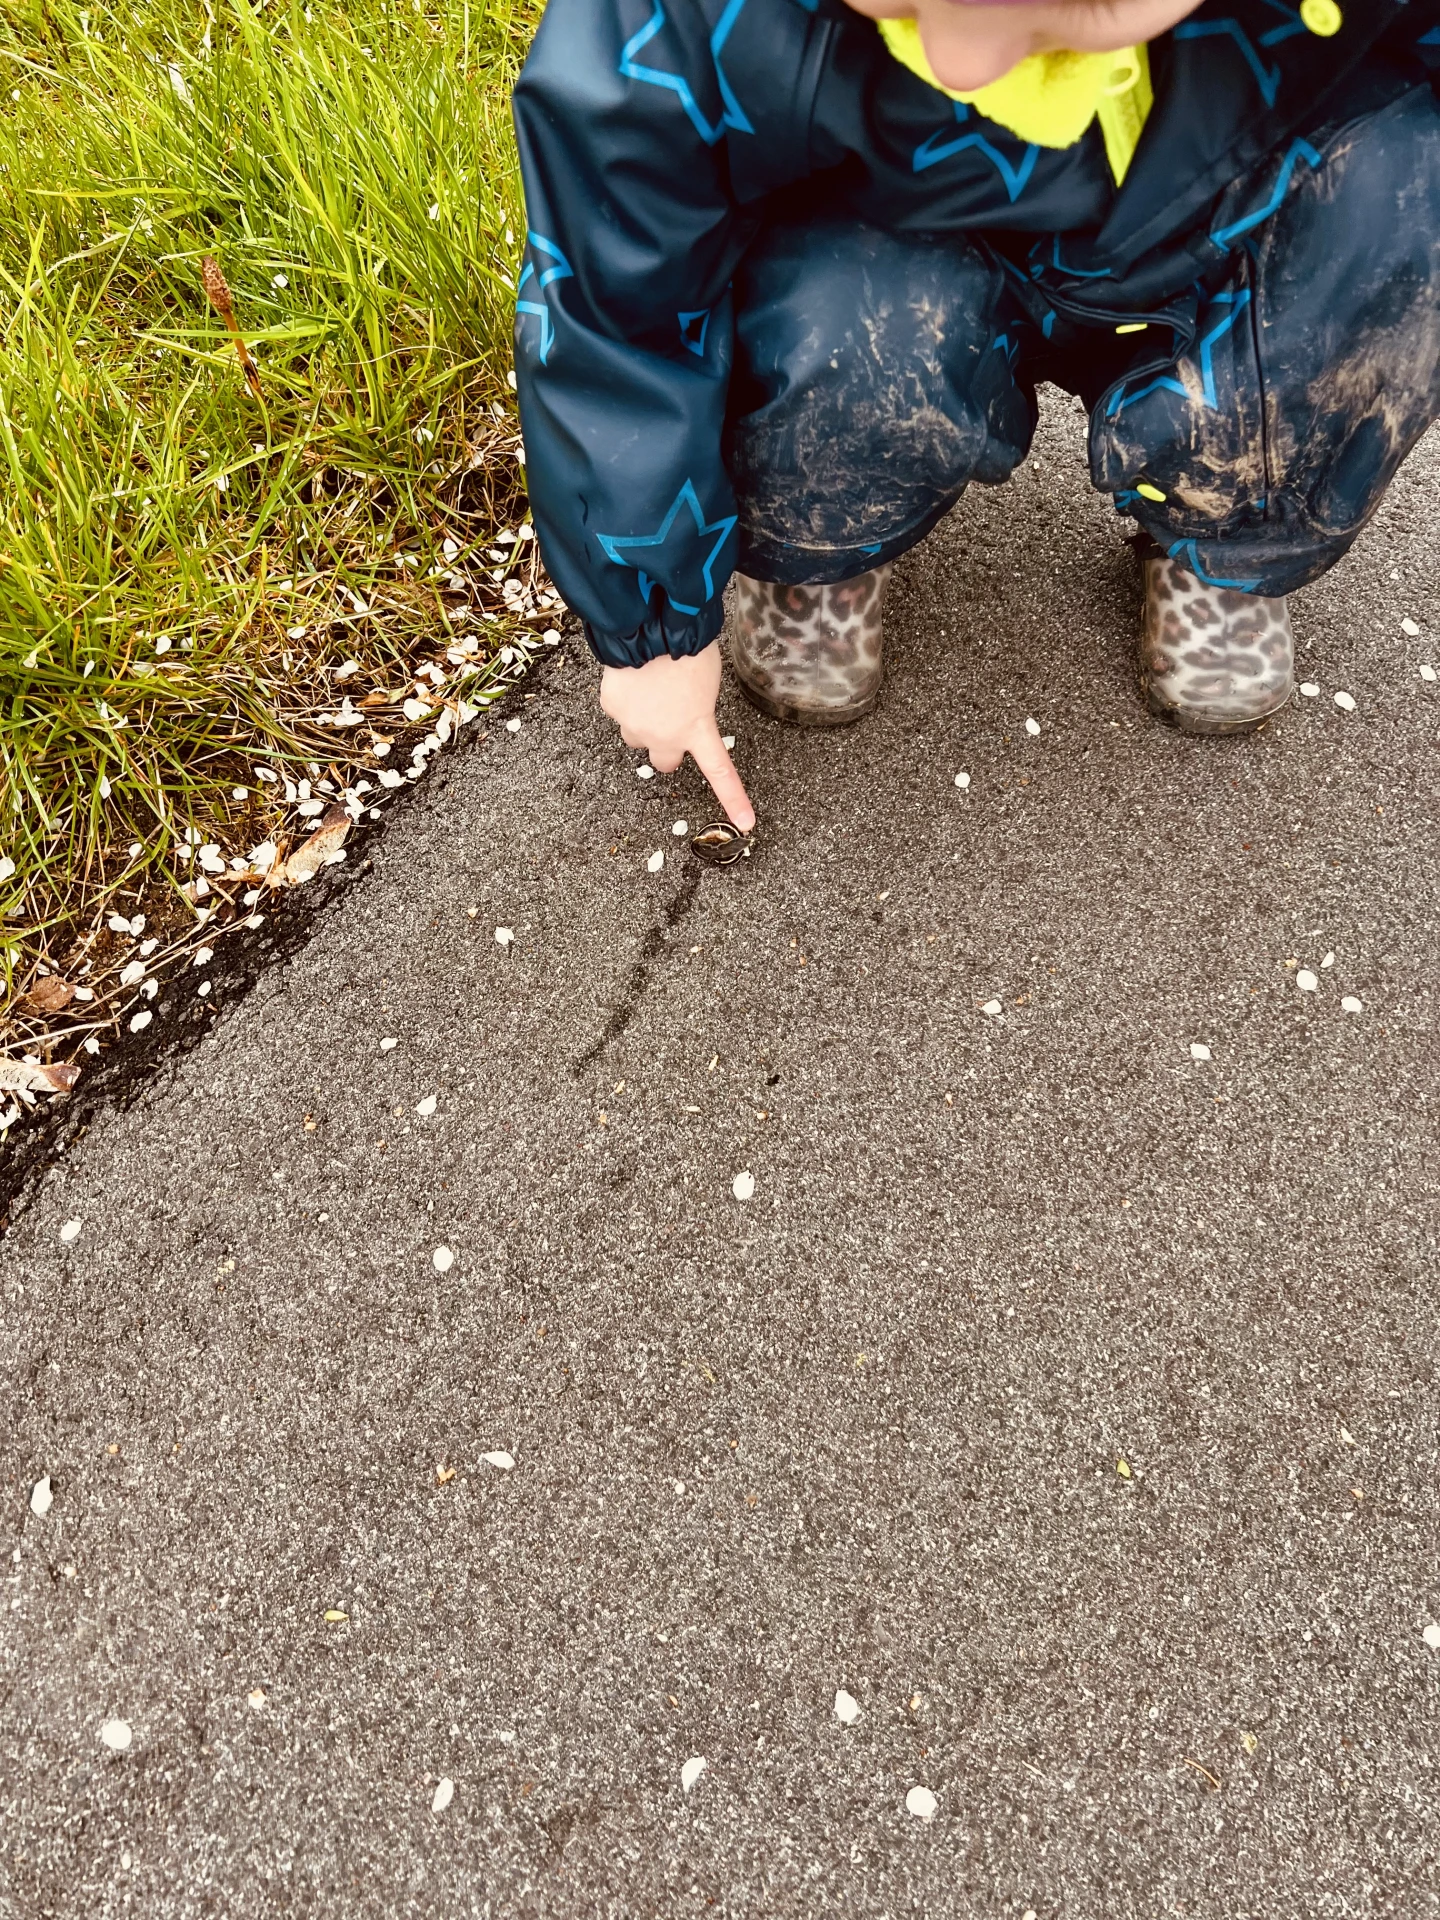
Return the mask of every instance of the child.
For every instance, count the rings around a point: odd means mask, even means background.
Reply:
[[[602,706],[662,771],[691,753],[739,828],[755,817],[715,727],[723,588],[735,571],[728,651],[745,694],[764,711],[804,725],[844,724],[871,709],[881,680],[881,612],[892,563],[932,528],[972,481],[1003,482],[1027,453],[1041,378],[1078,392],[1089,409],[1092,482],[1139,524],[1146,597],[1139,678],[1152,711],[1192,733],[1234,733],[1258,727],[1291,697],[1294,659],[1285,596],[1319,577],[1349,549],[1402,461],[1440,409],[1440,114],[1429,77],[1440,65],[1440,0],[994,0],[551,0],[514,98],[531,231],[517,299],[517,369],[533,513],[547,566],[603,664]]]

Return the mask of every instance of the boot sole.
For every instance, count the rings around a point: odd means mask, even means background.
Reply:
[[[750,705],[768,717],[785,724],[809,729],[838,728],[853,724],[873,712],[878,702],[879,688],[863,702],[841,707],[808,707],[783,701],[752,687],[737,671],[735,677],[743,696]]]
[[[1147,688],[1144,695],[1147,708],[1153,716],[1173,729],[1196,737],[1231,737],[1257,732],[1291,704],[1293,692],[1263,714],[1242,720],[1226,720],[1188,711],[1159,701]]]

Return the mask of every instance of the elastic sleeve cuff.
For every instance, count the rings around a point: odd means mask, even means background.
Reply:
[[[700,653],[717,638],[723,623],[724,614],[722,597],[718,594],[692,618],[676,620],[672,610],[668,621],[663,613],[652,614],[636,629],[626,632],[601,631],[585,621],[584,630],[588,643],[602,664],[622,668],[639,667],[662,655],[681,658]]]

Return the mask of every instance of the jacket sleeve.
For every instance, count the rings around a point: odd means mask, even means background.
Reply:
[[[733,330],[729,283],[745,237],[729,188],[724,140],[734,105],[712,55],[704,0],[550,0],[513,99],[527,210],[527,247],[517,287],[516,373],[532,511],[545,564],[602,662],[624,667],[702,650],[720,631],[722,594],[736,551],[734,497],[721,457]]]

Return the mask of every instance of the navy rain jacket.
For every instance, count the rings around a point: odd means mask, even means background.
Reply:
[[[1440,69],[1440,0],[1348,0],[1339,33],[1317,38],[1285,0],[1211,0],[1150,47],[1156,103],[1124,186],[1113,185],[1098,126],[1064,152],[1033,147],[911,74],[889,55],[874,25],[835,0],[550,0],[513,100],[529,220],[517,301],[516,365],[533,515],[547,567],[601,660],[621,667],[700,651],[720,631],[722,591],[735,563],[736,500],[721,456],[733,345],[732,274],[770,209],[850,217],[892,232],[961,233],[987,244],[1061,316],[1108,327],[1140,320],[1169,326],[1170,356],[1188,346],[1195,303],[1179,297],[1271,215],[1315,148],[1307,135],[1373,111]]]

